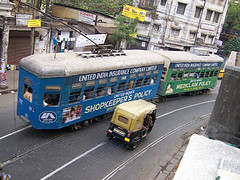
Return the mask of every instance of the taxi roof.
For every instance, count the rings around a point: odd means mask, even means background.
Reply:
[[[156,109],[156,105],[154,104],[141,99],[137,100],[136,100],[128,102],[118,105],[118,107],[117,108],[129,113],[130,114],[132,114],[136,116],[140,116],[143,113],[145,113],[153,110]]]

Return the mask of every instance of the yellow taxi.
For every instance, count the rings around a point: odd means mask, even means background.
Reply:
[[[143,138],[147,136],[151,131],[153,127],[154,123],[156,119],[156,105],[152,103],[148,102],[144,100],[136,100],[128,102],[118,105],[115,110],[112,118],[111,123],[107,131],[107,136],[111,139],[114,137],[120,139],[126,143],[128,149],[134,149],[137,147],[137,143]]]

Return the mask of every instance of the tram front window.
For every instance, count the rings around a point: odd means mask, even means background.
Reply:
[[[23,96],[23,97],[32,103],[32,88],[29,86],[25,84],[24,83],[24,88],[23,93],[24,91]]]
[[[44,94],[43,106],[58,106],[60,98],[60,94],[46,94],[48,93]]]

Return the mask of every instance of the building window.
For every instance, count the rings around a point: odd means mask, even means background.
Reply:
[[[209,34],[208,38],[207,43],[212,44],[213,42],[214,36],[210,36]]]
[[[203,8],[197,7],[196,8],[194,17],[197,18],[199,18],[202,12]]]
[[[167,1],[168,0],[161,0],[161,3],[159,3],[163,6],[165,6]]]
[[[153,6],[154,0],[141,0],[140,3],[140,5],[147,6]]]
[[[178,2],[178,4],[177,13],[180,14],[184,15],[186,7],[187,4],[182,3]]]
[[[178,29],[172,28],[171,31],[171,36],[177,37],[177,35],[178,37],[180,33],[180,29]]]
[[[218,23],[220,15],[220,13],[219,12],[215,12],[214,15],[213,22],[214,22]]]
[[[154,24],[154,30],[155,32],[159,32],[160,30],[161,25]]]
[[[205,34],[201,34],[201,38],[203,41],[204,42],[205,42],[207,35]]]
[[[209,21],[210,21],[213,11],[208,9],[207,12],[206,18],[205,19]]]
[[[196,32],[190,32],[189,37],[189,39],[195,39],[196,35]]]

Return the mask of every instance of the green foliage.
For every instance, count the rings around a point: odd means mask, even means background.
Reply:
[[[232,51],[240,52],[240,38],[235,38],[231,40],[230,40],[225,43],[224,42],[223,48],[224,46],[224,52],[229,53]]]
[[[225,21],[224,28],[240,31],[240,12],[239,14],[240,10],[240,0],[230,0],[229,7],[228,6],[227,16]]]
[[[135,19],[131,19],[127,17],[123,16],[120,14],[119,14],[116,19],[117,23],[116,21],[117,30],[114,31],[112,35],[110,35],[110,41],[114,43],[117,43],[118,46],[122,40],[122,39],[126,39],[128,45],[129,44],[134,44],[135,42],[135,38],[129,35],[132,34],[133,34],[137,32],[137,28],[136,27],[138,22],[139,21]]]
[[[66,5],[73,7],[79,8],[87,10],[101,13],[107,15],[114,16],[114,17],[122,11],[123,7],[125,4],[132,5],[132,0],[54,0],[55,3],[58,3]]]

